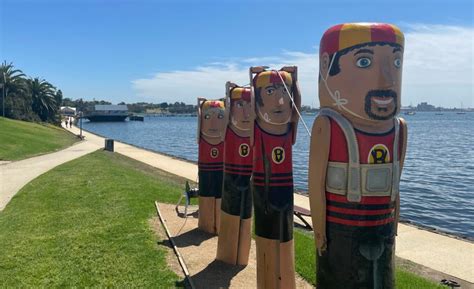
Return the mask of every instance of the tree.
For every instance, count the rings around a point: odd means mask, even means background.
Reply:
[[[15,102],[13,100],[7,101],[8,97],[18,97],[25,96],[26,92],[25,81],[25,76],[21,70],[15,69],[12,63],[7,64],[5,60],[0,66],[0,81],[3,91],[2,92],[2,113],[4,108],[5,110],[6,116],[11,116],[12,112],[12,106]],[[24,110],[28,110],[27,100],[21,99],[23,100],[18,100],[17,104],[21,104]],[[4,102],[6,107],[3,107]]]
[[[29,92],[33,101],[32,106],[34,112],[39,116],[42,121],[55,121],[58,111],[58,104],[56,103],[55,96],[56,92],[54,86],[45,80],[43,79],[36,78],[32,79],[28,79],[27,84]]]
[[[63,95],[61,90],[59,88],[56,93],[54,97],[57,105],[58,107],[61,106],[61,105],[63,101]]]

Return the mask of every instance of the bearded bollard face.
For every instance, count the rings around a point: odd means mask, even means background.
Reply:
[[[381,41],[373,41],[375,37],[368,31],[358,31],[362,39],[367,32],[368,42],[355,44],[337,51],[332,51],[326,46],[320,57],[320,100],[322,105],[337,110],[349,119],[357,119],[361,121],[373,122],[389,120],[399,113],[400,104],[403,57],[403,38],[394,33],[394,40],[389,42],[381,35]],[[334,42],[339,41],[339,46],[349,46],[351,41],[344,38],[344,31],[340,31],[338,37]]]

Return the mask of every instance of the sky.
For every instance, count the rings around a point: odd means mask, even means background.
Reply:
[[[44,78],[63,91],[64,97],[103,100],[117,102],[176,102],[195,103],[197,97],[219,98],[225,95],[225,82],[229,80],[241,85],[249,84],[248,67],[256,65],[266,65],[276,69],[284,65],[298,65],[303,104],[318,107],[318,51],[320,38],[326,29],[339,23],[358,22],[382,22],[396,24],[406,34],[402,89],[402,106],[424,102],[445,107],[474,107],[474,43],[473,2],[465,0],[336,1],[293,1],[207,0],[196,1],[172,0],[155,1],[147,0],[48,0],[0,0],[0,61],[11,62],[28,76]]]

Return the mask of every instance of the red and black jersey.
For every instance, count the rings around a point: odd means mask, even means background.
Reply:
[[[265,186],[265,167],[267,167],[268,183],[269,187],[293,187],[292,160],[292,140],[293,136],[291,128],[284,135],[277,135],[266,132],[255,122],[254,134],[253,173],[252,172],[254,186]]]
[[[252,155],[250,145],[250,137],[242,137],[236,134],[231,128],[227,128],[227,131],[225,141],[224,172],[227,174],[250,176],[252,171]]]
[[[214,145],[210,144],[201,137],[199,144],[198,176],[199,178],[199,195],[205,197],[211,197],[220,198],[222,194],[223,170],[223,166],[224,142]]]
[[[199,171],[223,171],[224,146],[224,142],[220,142],[219,144],[213,145],[209,143],[201,136],[199,144],[199,156],[198,161]]]
[[[347,201],[347,196],[326,192],[327,212],[327,221],[331,223],[359,227],[374,227],[381,226],[392,223],[395,218],[394,212],[395,202],[392,202],[390,196],[362,196],[360,202],[356,203]],[[361,164],[375,164],[392,163],[393,155],[393,145],[395,134],[395,128],[385,133],[379,134],[368,133],[355,129],[356,136],[359,149],[359,158]],[[330,141],[329,162],[349,163],[347,143],[345,136],[342,130],[334,120],[330,119]],[[403,145],[402,137],[400,137],[398,157],[400,155]],[[400,126],[400,136],[403,136],[402,126]]]
[[[281,135],[277,135],[266,132],[255,122],[254,133],[254,139],[253,154],[254,162],[252,175],[253,191],[253,197],[255,212],[255,234],[261,237],[286,242],[293,239],[293,186],[292,163],[292,143],[293,133],[291,126],[285,134]]]

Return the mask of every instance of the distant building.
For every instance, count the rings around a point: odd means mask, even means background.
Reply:
[[[76,109],[75,107],[63,106],[61,107],[60,108],[60,114],[63,116],[75,116],[76,114]]]
[[[95,105],[94,111],[90,112],[86,115],[83,116],[91,121],[125,121],[129,114],[127,105]]]
[[[416,109],[419,111],[432,111],[436,110],[436,107],[427,103],[428,102],[421,102],[421,103],[417,105]]]

